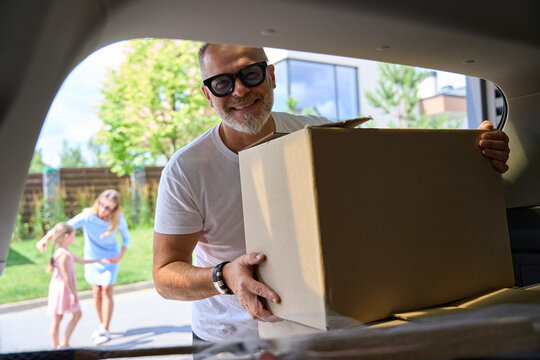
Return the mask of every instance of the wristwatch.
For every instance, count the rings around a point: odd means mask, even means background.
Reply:
[[[221,263],[214,267],[213,272],[213,283],[218,292],[223,295],[225,294],[230,295],[234,293],[229,289],[224,280],[222,271],[224,266],[230,262],[226,261]]]

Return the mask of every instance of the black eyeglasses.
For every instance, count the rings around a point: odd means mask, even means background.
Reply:
[[[239,78],[245,87],[251,88],[259,86],[265,81],[267,62],[260,62],[248,65],[243,68],[236,74],[220,74],[209,78],[203,81],[203,83],[211,92],[215,97],[224,97],[229,95],[234,91],[235,85],[235,78]]]

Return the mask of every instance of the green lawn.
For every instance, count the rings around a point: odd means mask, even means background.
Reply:
[[[49,282],[51,274],[46,272],[47,262],[51,254],[50,245],[43,255],[35,247],[36,240],[25,240],[11,243],[5,269],[0,278],[0,304],[47,296]],[[153,228],[139,228],[130,230],[131,242],[128,251],[120,263],[120,269],[116,285],[152,280],[152,240]],[[83,265],[75,264],[75,269],[77,276],[78,291],[90,289],[90,285],[84,280],[83,271]],[[77,237],[70,249],[74,255],[83,258],[83,235],[78,231]]]

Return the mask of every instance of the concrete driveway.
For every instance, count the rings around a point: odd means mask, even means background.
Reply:
[[[115,287],[115,307],[111,324],[111,340],[98,348],[109,350],[156,347],[191,346],[191,302],[186,302],[165,300],[158,295],[151,282]],[[48,350],[51,348],[49,334],[50,318],[46,313],[46,298],[29,301],[4,305],[0,305],[0,354],[16,352]],[[76,348],[85,347],[97,348],[93,343],[91,333],[97,328],[98,322],[90,292],[80,292],[81,306],[83,315],[70,341],[71,346]],[[64,319],[61,326],[65,326],[68,321]]]

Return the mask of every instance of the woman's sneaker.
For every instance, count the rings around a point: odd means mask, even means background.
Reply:
[[[104,329],[103,328],[103,332],[98,336],[94,338],[94,343],[95,345],[99,345],[104,343],[110,340],[110,332]]]
[[[103,335],[103,334],[107,332],[103,324],[100,324],[98,329],[95,330],[92,334],[92,338],[96,338]]]

